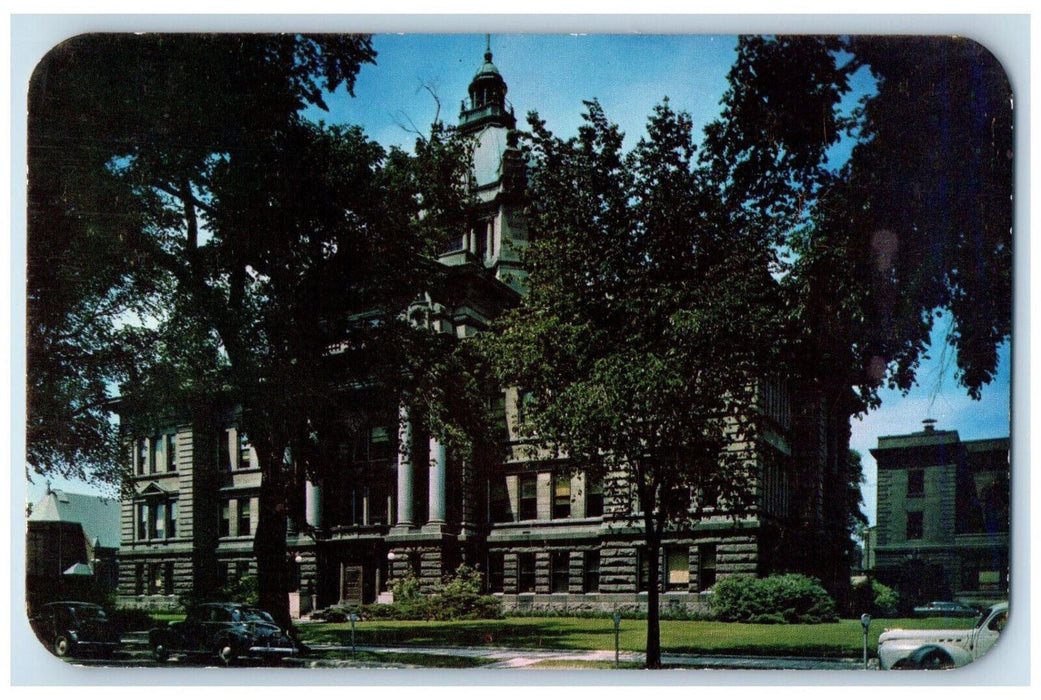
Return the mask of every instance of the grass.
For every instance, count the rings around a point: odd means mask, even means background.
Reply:
[[[444,647],[475,646],[571,650],[595,649],[614,650],[614,629],[610,619],[562,618],[510,618],[499,620],[442,622],[362,621],[356,624],[356,644],[364,645],[440,646]],[[863,633],[859,619],[813,625],[776,625],[666,620],[661,622],[662,652],[761,655],[843,657],[858,656],[862,653]],[[869,630],[869,651],[874,652],[878,637],[885,628],[897,627],[931,629],[971,627],[973,620],[964,618],[874,619]],[[301,623],[298,629],[307,643],[350,644],[350,623]],[[629,651],[643,651],[646,637],[646,622],[642,620],[623,620],[620,629],[620,648]]]
[[[338,650],[321,653],[312,653],[307,656],[307,660],[326,659],[338,661],[351,660],[362,666],[368,666],[374,664],[396,666],[413,666],[427,668],[441,668],[454,669],[475,668],[494,663],[492,659],[473,657],[450,655],[397,652],[375,652],[362,650],[352,654],[343,650]]]

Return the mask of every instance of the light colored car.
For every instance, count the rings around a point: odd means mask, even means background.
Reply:
[[[1000,603],[988,609],[971,629],[887,630],[880,635],[878,643],[878,656],[881,669],[940,669],[961,667],[982,656],[996,643],[1008,617],[1008,603]]]

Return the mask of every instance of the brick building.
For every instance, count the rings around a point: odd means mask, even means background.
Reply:
[[[1009,505],[1010,443],[1008,438],[962,441],[956,430],[935,430],[934,421],[925,421],[924,430],[911,434],[880,437],[877,448],[870,451],[878,463],[877,508],[877,541],[874,552],[876,577],[884,583],[895,586],[912,603],[935,599],[960,599],[979,603],[1007,599],[1009,576]]]

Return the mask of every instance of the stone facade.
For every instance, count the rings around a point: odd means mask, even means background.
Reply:
[[[1007,599],[1009,557],[1009,438],[962,441],[956,431],[936,430],[929,420],[922,432],[879,438],[878,447],[871,451],[878,463],[876,542],[873,548],[876,577],[917,601],[955,598],[984,603]]]

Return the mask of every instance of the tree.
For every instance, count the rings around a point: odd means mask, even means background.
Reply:
[[[742,37],[721,128],[711,134],[727,147],[714,149],[730,167],[730,178],[769,203],[790,201],[774,195],[769,186],[791,179],[801,184],[789,228],[776,230],[791,253],[790,275],[785,280],[794,327],[802,330],[797,353],[818,374],[844,378],[838,383],[858,390],[851,413],[878,407],[878,388],[910,389],[927,351],[934,321],[945,308],[953,320],[945,339],[956,352],[959,381],[974,399],[997,371],[997,351],[1011,333],[1012,97],[1007,78],[998,62],[979,44],[955,37]],[[859,70],[870,71],[877,90],[863,97],[859,107],[840,119],[829,118],[828,105],[848,89],[850,76]],[[807,164],[788,153],[822,152],[836,144],[842,132],[852,145],[848,158],[837,163],[817,159]]]
[[[322,93],[345,84],[350,91],[359,66],[375,57],[368,39],[360,36],[224,35],[108,35],[76,36],[52,50],[37,66],[29,87],[28,142],[27,369],[27,468],[32,474],[58,474],[115,485],[121,481],[123,460],[116,427],[109,418],[110,389],[131,379],[156,340],[150,330],[111,322],[153,316],[162,305],[168,279],[144,263],[155,247],[146,227],[158,196],[143,200],[134,185],[157,184],[175,193],[204,179],[209,158],[248,150],[251,140],[274,132],[308,103],[322,104]],[[111,166],[133,162],[138,181],[119,176]]]
[[[749,409],[777,343],[776,283],[769,274],[770,250],[728,225],[706,173],[696,166],[689,115],[673,111],[666,100],[648,119],[648,134],[629,154],[622,153],[622,135],[593,101],[576,138],[557,138],[532,114],[529,227],[534,242],[528,252],[528,291],[518,308],[509,311],[487,343],[501,382],[531,391],[528,429],[541,447],[565,455],[591,475],[603,478],[608,499],[621,504],[642,528],[650,581],[656,581],[663,533],[698,509],[687,497],[691,492],[716,492],[735,514],[750,500],[751,455],[732,446],[751,439],[755,421]],[[647,668],[660,667],[658,592],[653,583],[648,590]]]
[[[68,231],[30,230],[30,258],[52,237],[67,235],[86,246],[101,246],[117,267],[137,269],[156,285],[156,304],[140,325],[122,316],[106,316],[105,323],[125,325],[147,342],[124,374],[122,403],[131,429],[162,421],[172,406],[217,412],[223,407],[238,407],[242,428],[255,447],[262,476],[258,527],[254,538],[260,603],[288,623],[285,543],[289,488],[318,461],[324,418],[354,383],[400,386],[411,349],[425,340],[401,313],[418,292],[436,284],[437,267],[425,262],[447,237],[463,227],[465,146],[436,126],[411,156],[399,150],[386,152],[356,128],[330,128],[303,121],[299,109],[345,82],[350,90],[357,67],[374,56],[367,37],[205,36],[82,39],[56,52],[37,74],[34,108],[40,123],[33,137],[42,152],[70,136],[63,121],[73,114],[85,127],[71,145],[96,157],[75,163],[86,170],[81,181],[71,182],[62,168],[38,167],[30,173],[56,193],[71,185],[90,194],[100,181],[116,183],[136,218],[114,238],[99,238],[95,223],[111,211],[79,211],[81,225]],[[118,277],[100,294],[136,289],[130,280]],[[49,213],[66,203],[48,197],[40,204]],[[43,294],[38,305],[47,309],[50,298]]]

